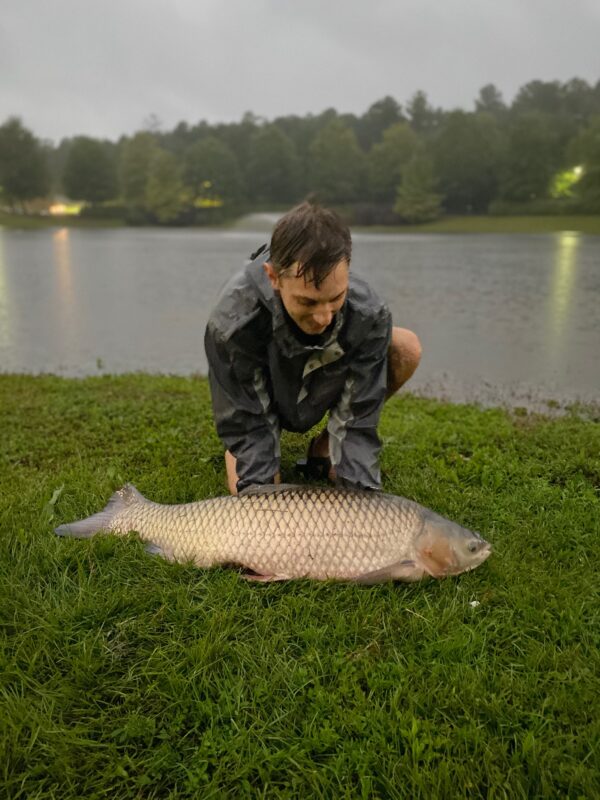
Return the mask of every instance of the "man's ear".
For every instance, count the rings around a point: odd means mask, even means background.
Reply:
[[[279,277],[271,263],[267,261],[263,263],[263,268],[274,290],[279,290]]]

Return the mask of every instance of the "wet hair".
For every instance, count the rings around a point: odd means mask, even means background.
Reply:
[[[297,263],[296,276],[304,276],[306,282],[313,282],[317,290],[322,282],[340,261],[345,260],[350,264],[352,245],[350,231],[348,227],[334,211],[322,207],[312,201],[306,201],[292,209],[277,222],[272,234],[270,249],[270,262],[278,275],[282,275]]]

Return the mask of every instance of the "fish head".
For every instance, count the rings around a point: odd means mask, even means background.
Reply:
[[[477,533],[461,526],[427,509],[424,515],[422,528],[415,541],[415,547],[417,558],[424,570],[432,576],[437,578],[457,574],[474,569],[486,560],[492,551],[491,545]]]

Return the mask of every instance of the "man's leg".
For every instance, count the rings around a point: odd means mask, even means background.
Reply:
[[[237,495],[237,486],[238,478],[236,470],[236,459],[229,450],[225,450],[225,461],[228,487],[230,494]]]
[[[385,399],[388,399],[399,390],[402,385],[413,375],[419,364],[422,350],[420,342],[416,334],[408,329],[393,327],[391,341],[388,353],[387,388]],[[325,428],[318,437],[313,441],[309,455],[315,457],[328,457],[329,453],[328,432]]]
[[[420,341],[416,334],[408,329],[393,327],[390,347],[388,351],[388,364],[386,400],[398,391],[412,376],[420,363],[422,350]]]
[[[227,481],[230,494],[237,495],[237,487],[238,477],[236,469],[236,459],[230,451],[226,449],[225,454],[225,461],[227,476]],[[281,481],[280,473],[277,473],[274,477],[274,483],[278,485]]]

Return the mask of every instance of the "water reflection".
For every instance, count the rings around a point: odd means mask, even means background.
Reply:
[[[55,284],[57,300],[56,307],[58,311],[57,320],[57,332],[61,340],[64,354],[68,348],[70,340],[75,340],[76,295],[74,287],[71,251],[70,232],[68,228],[61,228],[54,232],[52,236],[56,282]]]
[[[552,288],[552,312],[554,327],[559,337],[563,330],[570,308],[577,267],[577,254],[581,237],[579,233],[566,231],[559,234],[558,244],[555,263],[554,278]]]
[[[8,280],[8,269],[4,246],[3,231],[0,227],[0,348],[9,348],[12,344],[11,304],[10,302]]]
[[[573,293],[577,273],[578,259],[578,253],[581,237],[579,233],[570,231],[565,231],[558,234],[553,274],[550,287],[549,306],[549,336],[550,344],[549,353],[555,364],[560,360],[565,348],[566,325],[572,312]]]
[[[57,271],[59,294],[61,301],[65,308],[72,307],[74,303],[73,280],[72,273],[69,232],[69,228],[62,228],[53,233],[54,258]]]

